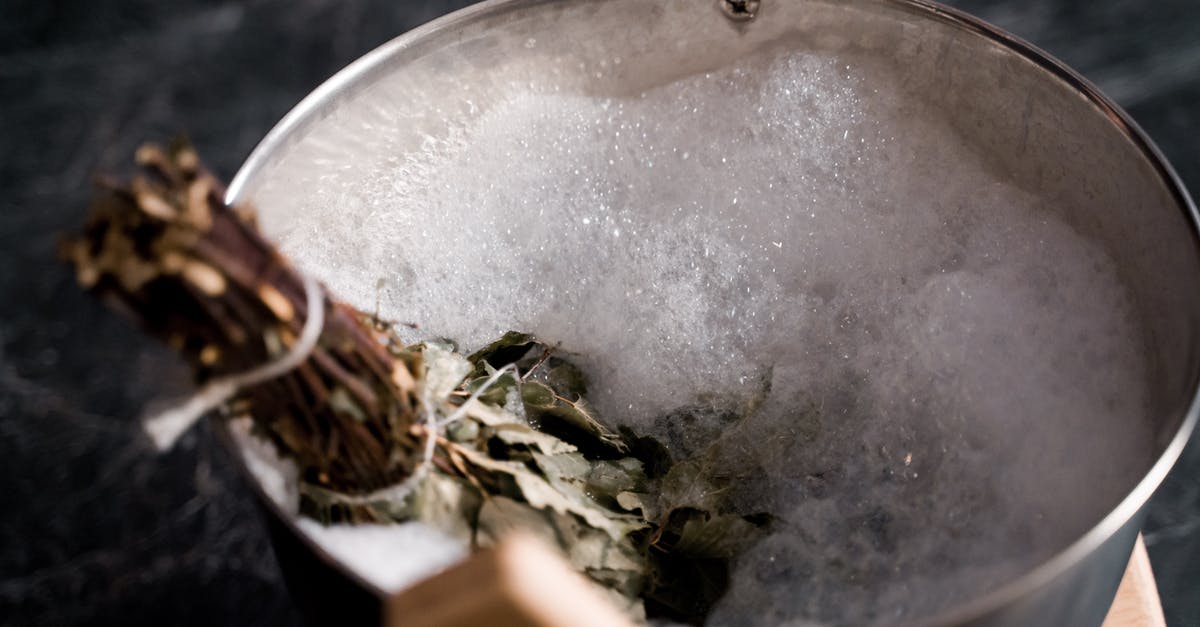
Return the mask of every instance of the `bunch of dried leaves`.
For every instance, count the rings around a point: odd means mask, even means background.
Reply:
[[[567,359],[531,335],[513,332],[467,357],[454,352],[452,345],[432,342],[407,347],[391,330],[347,306],[325,298],[326,321],[315,349],[299,367],[277,378],[238,392],[227,413],[251,416],[257,429],[301,468],[301,512],[327,524],[420,520],[478,547],[490,546],[514,528],[534,533],[556,547],[634,617],[658,616],[699,623],[726,587],[731,561],[766,531],[772,521],[768,514],[738,511],[730,496],[730,483],[714,470],[719,437],[710,448],[678,460],[656,439],[609,430],[587,402],[587,377]],[[63,255],[75,265],[81,285],[117,302],[153,334],[164,339],[188,359],[201,382],[273,359],[293,346],[307,313],[300,274],[258,233],[250,210],[224,205],[222,186],[202,168],[190,146],[178,145],[167,151],[145,146],[137,155],[147,172],[127,186],[105,184],[83,236],[64,242]]]

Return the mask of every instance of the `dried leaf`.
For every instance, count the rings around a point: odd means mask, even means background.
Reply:
[[[587,391],[586,379],[581,370],[569,362],[559,359],[551,359],[542,378],[558,395],[573,398],[578,398],[586,395]]]
[[[522,387],[522,397],[527,415],[541,430],[574,444],[587,456],[597,458],[613,458],[626,456],[630,450],[620,436],[603,426],[592,414],[590,408],[582,398],[573,401],[555,394],[549,386],[535,381],[526,381]]]
[[[561,546],[555,526],[550,521],[545,513],[515,500],[499,496],[493,496],[484,500],[478,512],[476,528],[476,544],[481,547],[493,546],[506,536],[518,531],[533,535],[551,546]]]
[[[563,486],[553,486],[544,478],[528,472],[521,472],[513,475],[521,494],[530,505],[536,508],[547,508],[561,514],[574,514],[596,529],[602,530],[615,540],[621,539],[628,533],[644,525],[640,524],[633,517],[623,517],[612,512],[603,511],[581,491],[577,492],[561,489]]]
[[[469,402],[462,406],[466,408],[466,416],[477,421],[481,424],[487,426],[494,426],[512,423],[523,423],[523,421],[512,413],[507,410],[483,402],[477,399]]]
[[[570,452],[561,454],[549,455],[534,453],[532,457],[535,464],[540,468],[542,472],[552,483],[556,480],[566,481],[580,487],[586,484],[586,478],[592,469],[592,464],[578,452]]]
[[[463,380],[473,369],[472,365],[467,359],[436,343],[426,343],[424,351],[426,369],[422,382],[425,392],[433,402],[440,402],[449,397],[451,393],[455,391]]]
[[[647,484],[647,479],[642,469],[641,461],[631,458],[622,458],[618,460],[604,460],[596,462],[587,477],[587,487],[591,491],[609,496],[615,500],[617,494],[621,492],[646,490]]]
[[[674,551],[687,556],[711,558],[732,558],[763,536],[764,525],[755,524],[740,516],[730,514],[722,515],[712,515],[706,512],[692,512],[687,518],[673,547]]]
[[[518,530],[536,536],[551,546],[559,547],[572,565],[602,586],[601,590],[637,624],[645,622],[645,609],[640,597],[647,565],[637,548],[628,538],[614,539],[604,532],[587,525],[574,516],[561,514],[549,509],[538,510],[527,504],[503,497],[495,497],[485,501],[479,512],[477,543],[483,547],[492,546],[506,535]]]
[[[656,520],[658,511],[657,508],[658,498],[652,494],[624,491],[616,494],[615,500],[619,507],[626,511],[638,513],[644,518],[648,520]]]
[[[521,463],[498,459],[484,452],[479,451],[467,446],[458,446],[453,450],[465,458],[467,462],[481,470],[510,476],[519,473],[529,473],[528,467]]]
[[[685,507],[706,511],[720,511],[729,487],[716,487],[712,484],[703,461],[687,460],[674,465],[660,484],[660,497],[662,504],[662,509],[667,510]]]
[[[484,364],[497,368],[519,361],[536,341],[532,334],[510,331],[497,340],[468,356],[467,359],[473,367],[476,376],[481,376],[486,372]]]
[[[499,440],[509,447],[516,446],[522,446],[536,449],[545,455],[555,455],[574,452],[578,450],[576,447],[564,441],[536,430],[522,423],[510,422],[511,423],[493,425],[489,430],[490,436]]]
[[[532,407],[540,410],[552,408],[556,402],[556,396],[553,390],[548,386],[542,383],[534,381],[524,383],[521,390],[523,400],[527,408]]]
[[[426,475],[407,502],[409,515],[406,519],[420,520],[455,537],[469,539],[473,536],[474,529],[471,523],[477,516],[483,498],[476,487],[463,480],[440,473],[432,472]]]

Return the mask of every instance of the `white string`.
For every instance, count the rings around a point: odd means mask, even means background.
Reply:
[[[179,437],[194,425],[201,416],[225,402],[241,389],[281,376],[301,365],[311,354],[315,348],[324,326],[324,293],[318,281],[306,275],[302,275],[306,298],[308,316],[297,341],[290,350],[278,359],[264,364],[245,372],[218,378],[209,382],[182,404],[158,413],[145,421],[144,428],[158,449],[164,451],[172,447]]]
[[[450,415],[437,423],[438,428],[443,428],[462,418],[466,414],[469,409],[469,405],[475,401],[499,380],[499,378],[509,371],[513,371],[515,377],[520,378],[517,368],[515,363],[511,363],[495,371],[490,378]]]
[[[424,465],[433,459],[438,433],[437,422],[431,397],[428,385],[425,384],[422,395],[422,402],[424,409],[424,424],[426,432],[426,440],[423,453],[423,459],[413,471],[421,470]]]
[[[428,466],[421,461],[409,476],[399,483],[365,494],[357,495],[334,492],[327,492],[323,494],[323,498],[334,501],[340,504],[355,506],[366,505],[380,501],[393,502],[401,502],[411,494],[426,474]],[[301,489],[303,490],[305,484],[301,481]]]
[[[424,407],[424,423],[426,434],[423,459],[417,463],[409,477],[399,483],[368,494],[359,496],[341,495],[338,499],[345,504],[360,505],[378,501],[401,501],[411,493],[425,476],[436,449],[436,443],[445,427],[462,418],[469,410],[469,405],[474,402],[489,389],[506,373],[510,371],[519,374],[516,364],[509,364],[497,370],[472,394],[448,416],[441,420],[437,420],[433,403],[427,387],[422,394],[422,403]]]

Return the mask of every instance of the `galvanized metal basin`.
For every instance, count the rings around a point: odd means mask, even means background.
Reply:
[[[376,49],[328,81],[296,107],[257,147],[230,186],[229,199],[250,202],[289,153],[385,77],[408,76],[422,82],[439,73],[472,77],[485,84],[492,63],[527,54],[520,42],[537,37],[540,53],[600,58],[617,41],[627,62],[596,77],[568,76],[561,80],[585,91],[634,93],[649,86],[706,70],[767,47],[803,46],[812,41],[869,52],[890,65],[913,98],[940,98],[950,126],[991,150],[992,166],[1014,184],[1055,200],[1057,217],[1104,246],[1115,261],[1145,323],[1151,375],[1149,425],[1155,436],[1155,455],[1123,500],[1061,552],[1005,585],[966,599],[945,613],[914,620],[921,625],[1098,625],[1107,611],[1143,518],[1145,505],[1179,455],[1200,413],[1196,395],[1200,372],[1200,251],[1195,207],[1167,162],[1126,114],[1081,77],[1027,43],[957,11],[919,0],[861,0],[853,2],[778,0],[734,4],[754,10],[753,20],[725,11],[717,0],[491,0],[435,21]],[[304,537],[274,503],[263,496],[279,557],[298,600],[315,617],[344,616],[348,607],[360,608],[364,621],[389,621],[384,593],[357,579]],[[339,167],[357,167],[351,150]],[[387,138],[401,149],[414,138]]]

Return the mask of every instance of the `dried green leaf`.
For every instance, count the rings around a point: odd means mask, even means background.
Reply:
[[[761,538],[764,530],[762,525],[755,524],[740,516],[731,514],[721,515],[711,515],[706,512],[696,512],[687,518],[673,547],[674,551],[687,556],[711,558],[732,558]]]
[[[524,532],[539,538],[550,546],[562,547],[556,528],[544,512],[535,509],[526,504],[501,496],[494,496],[484,499],[478,513],[476,528],[476,544],[481,547],[488,547],[496,545],[500,540],[516,531]]]
[[[720,512],[730,486],[715,486],[710,477],[704,460],[687,460],[673,465],[671,469],[660,483],[660,497],[663,511],[684,507],[689,507],[705,511]]]
[[[508,331],[499,339],[469,355],[467,359],[472,365],[477,375],[481,375],[486,372],[484,364],[497,368],[519,361],[536,341],[534,335],[512,331]]]
[[[420,520],[455,537],[469,539],[473,536],[473,527],[471,523],[476,517],[482,502],[482,496],[476,488],[464,480],[434,472],[426,475],[408,500],[409,519]]]
[[[674,459],[665,445],[656,438],[638,435],[628,427],[620,427],[620,435],[627,444],[630,456],[635,458],[642,462],[644,473],[651,479],[657,479],[667,474],[674,463]]]
[[[592,527],[602,530],[614,539],[621,539],[628,533],[642,526],[634,518],[603,510],[581,491],[564,490],[563,485],[553,486],[544,478],[529,472],[521,472],[513,475],[519,490],[526,501],[533,507],[550,509],[558,513],[576,515]]]
[[[481,470],[502,475],[529,474],[529,469],[523,463],[497,459],[484,452],[481,452],[466,446],[461,446],[453,449],[459,454],[470,464]]]
[[[461,356],[437,344],[426,344],[424,351],[426,369],[422,382],[425,392],[430,400],[434,402],[440,402],[449,397],[451,393],[455,391],[466,376],[471,372],[473,367],[469,361]]]
[[[498,424],[490,427],[490,436],[510,447],[517,446],[523,446],[536,449],[545,455],[555,455],[577,451],[576,447],[557,438],[533,429],[526,424],[511,422],[512,423]]]
[[[570,482],[578,486],[586,485],[586,478],[592,469],[592,464],[578,452],[570,452],[561,454],[549,455],[534,453],[532,457],[535,463],[550,481],[559,480]]]
[[[575,517],[555,512],[557,515],[551,518],[561,538],[570,538],[569,545],[562,547],[569,560],[578,568],[589,573],[602,571],[617,572],[626,572],[625,579],[639,581],[645,568],[645,558],[634,543],[627,537],[615,538]]]
[[[553,408],[556,403],[557,397],[554,392],[548,385],[535,381],[528,381],[523,384],[521,389],[522,399],[526,406],[527,410],[531,407],[540,410],[545,410]]]
[[[628,447],[621,437],[607,428],[594,417],[591,409],[581,397],[573,401],[554,394],[548,385],[530,380],[522,385],[522,397],[527,415],[540,430],[567,441],[576,446],[587,456],[595,458],[609,458],[622,457],[628,455]]]
[[[617,493],[629,491],[636,492],[645,490],[647,486],[647,479],[642,469],[641,461],[631,458],[622,458],[618,460],[604,460],[596,462],[587,477],[586,482],[588,490],[596,494],[601,494],[615,500]]]
[[[586,395],[587,391],[586,379],[581,370],[569,362],[559,359],[552,359],[542,378],[558,395],[573,398],[578,398]]]
[[[511,371],[503,374],[491,382],[491,377],[497,370],[484,362],[486,372],[482,375],[470,378],[462,388],[468,394],[476,394],[484,385],[489,387],[477,398],[482,402],[493,405],[506,406],[509,390],[519,385],[519,380]]]
[[[535,536],[551,546],[558,547],[573,566],[601,585],[600,590],[636,623],[645,622],[645,610],[640,598],[647,566],[636,546],[627,538],[614,539],[606,533],[588,525],[575,516],[561,514],[550,509],[536,509],[525,503],[502,497],[486,499],[479,511],[477,539],[478,545],[483,547],[492,546],[505,536],[518,530]]]

